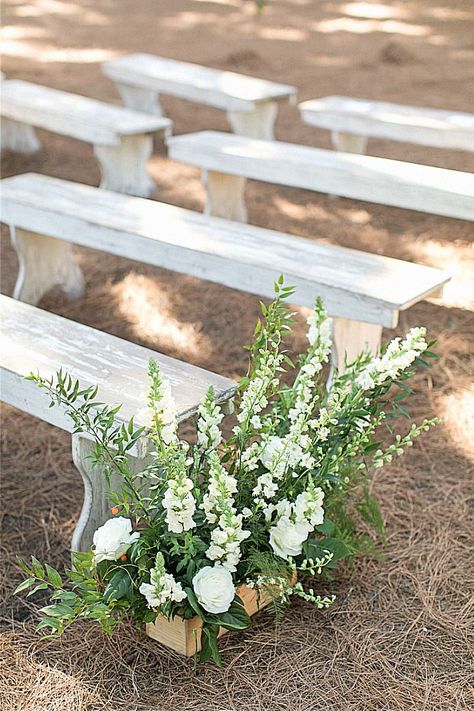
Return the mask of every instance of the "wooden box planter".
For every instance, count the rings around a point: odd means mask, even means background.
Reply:
[[[201,650],[201,638],[202,620],[197,616],[187,620],[177,616],[172,620],[168,620],[165,616],[159,615],[154,622],[146,624],[146,634],[166,646],[186,656],[193,656],[195,652]],[[247,613],[251,616],[271,603],[270,593],[255,588],[251,588],[243,584],[237,588],[236,593],[242,600]],[[219,632],[219,637],[229,631],[221,628]],[[194,630],[197,630],[195,639]]]

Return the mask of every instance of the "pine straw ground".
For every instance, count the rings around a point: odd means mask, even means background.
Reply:
[[[82,487],[70,456],[70,437],[7,406],[2,409],[2,498],[0,711],[346,711],[440,711],[473,708],[469,634],[472,629],[472,488],[473,460],[472,319],[469,272],[472,224],[262,184],[249,184],[250,222],[316,239],[449,269],[455,275],[442,303],[422,303],[402,314],[398,335],[413,325],[424,324],[438,341],[439,362],[418,378],[411,411],[419,418],[439,414],[445,423],[421,438],[407,456],[378,475],[373,488],[382,506],[388,538],[384,560],[360,559],[354,568],[339,571],[335,587],[339,599],[331,610],[320,613],[304,602],[293,605],[276,634],[265,612],[257,616],[252,630],[220,640],[225,666],[222,672],[209,664],[200,668],[124,625],[109,639],[90,626],[74,626],[61,640],[39,641],[33,627],[44,598],[11,597],[20,576],[14,556],[34,554],[60,566],[67,562],[69,542],[82,500]],[[253,2],[199,3],[189,0],[141,0],[139,13],[135,0],[73,0],[51,3],[4,1],[10,39],[4,68],[8,75],[115,101],[113,85],[100,74],[100,60],[129,50],[155,53],[295,84],[302,100],[325,94],[342,94],[469,111],[471,38],[466,0],[443,0],[443,7],[434,7],[432,0],[374,5],[376,11],[387,7],[398,23],[363,18],[370,3],[271,2],[260,20],[253,19]],[[41,301],[42,307],[234,378],[246,369],[241,344],[248,342],[257,313],[258,299],[210,284],[81,249],[78,253],[87,279],[86,297],[68,305],[57,291]],[[98,175],[91,147],[62,137],[41,133],[44,149],[35,156],[5,155],[3,175],[33,170],[97,185]],[[166,160],[160,143],[149,165],[159,187],[158,199],[202,210],[203,194],[198,171]],[[372,140],[370,153],[463,170],[473,169],[470,154]],[[208,128],[228,130],[223,113],[164,97],[176,134]],[[282,107],[277,124],[278,139],[328,147],[328,134],[302,124],[294,107]],[[7,238],[2,244],[2,292],[11,294],[18,266]],[[295,348],[303,346],[301,327],[292,341]]]

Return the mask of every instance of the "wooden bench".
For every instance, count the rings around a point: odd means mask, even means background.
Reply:
[[[278,108],[278,102],[294,100],[297,91],[294,87],[231,72],[214,69],[186,62],[145,54],[132,54],[110,60],[102,64],[103,72],[114,81],[125,105],[137,109],[163,115],[159,100],[159,94],[169,95],[225,110],[232,129],[238,134],[273,140],[273,130]]]
[[[462,172],[374,157],[342,153],[282,142],[258,140],[215,131],[206,131],[169,138],[168,145],[170,158],[196,166],[206,171],[207,197],[206,213],[246,222],[247,214],[244,198],[245,177],[253,179],[397,207],[468,220],[474,220],[474,175]]]
[[[396,327],[399,313],[425,297],[439,293],[449,276],[439,270],[385,257],[330,245],[325,245],[257,227],[205,216],[196,212],[149,200],[127,197],[92,187],[35,174],[25,174],[2,180],[3,221],[11,225],[13,242],[18,254],[20,269],[14,294],[16,298],[36,303],[47,290],[58,283],[74,297],[82,288],[82,275],[73,258],[70,242],[183,273],[269,298],[273,297],[273,283],[282,272],[289,283],[295,286],[294,304],[312,308],[316,295],[321,295],[334,322],[335,359],[339,367],[343,367],[345,353],[350,360],[367,344],[374,350],[379,347],[383,326]]]
[[[366,150],[368,138],[373,137],[388,139],[441,148],[474,151],[474,114],[401,105],[390,103],[339,96],[329,96],[300,103],[299,108],[303,121],[314,126],[330,130],[334,147],[340,151],[363,154]]]
[[[93,144],[95,155],[99,163],[101,172],[101,187],[125,193],[147,196],[154,190],[154,183],[147,173],[147,161],[151,154],[153,135],[159,133],[164,134],[170,131],[171,123],[168,119],[156,117],[82,96],[19,80],[3,80],[2,87],[1,115],[2,119],[2,148],[25,153],[35,152],[41,147],[33,127],[40,128],[88,142]]]
[[[213,384],[218,401],[224,401],[233,395],[235,383],[228,379],[153,351],[2,295],[0,299],[0,335],[1,343],[0,368],[2,387],[2,401],[66,431],[73,432],[73,422],[60,407],[50,408],[48,395],[33,382],[25,379],[32,371],[48,378],[61,367],[85,386],[98,384],[100,401],[110,405],[124,403],[118,417],[126,422],[134,415],[136,426],[144,425],[147,385],[147,364],[150,357],[156,358],[164,375],[169,379],[176,404],[176,416],[179,422],[195,413],[209,386]],[[72,550],[87,550],[92,542],[92,536],[97,527],[110,517],[109,489],[100,467],[92,468],[90,457],[94,444],[85,434],[72,434],[72,452],[73,460],[83,479],[85,492],[83,508],[74,533],[72,544]],[[130,458],[138,473],[143,466],[149,449],[145,438]]]

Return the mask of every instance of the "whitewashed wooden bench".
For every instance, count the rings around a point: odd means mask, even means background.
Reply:
[[[341,151],[361,154],[365,153],[369,137],[382,138],[441,148],[474,151],[474,114],[409,106],[370,100],[357,99],[343,96],[329,96],[300,103],[299,108],[303,121],[317,127],[330,130],[334,147]]]
[[[59,284],[71,295],[76,295],[82,286],[82,275],[72,256],[71,243],[102,250],[114,254],[183,273],[269,298],[273,297],[273,283],[281,273],[295,288],[294,304],[312,308],[316,296],[321,294],[330,315],[334,317],[335,362],[342,369],[346,353],[350,361],[366,344],[373,350],[379,348],[383,326],[395,327],[400,312],[427,296],[438,294],[450,276],[440,270],[340,247],[314,243],[308,240],[260,228],[211,217],[163,203],[120,195],[92,187],[35,174],[24,174],[2,180],[2,220],[11,226],[12,239],[19,258],[20,270],[14,293],[15,298],[36,303],[48,289]]]
[[[144,196],[149,196],[155,187],[147,171],[147,161],[151,154],[154,134],[165,134],[170,132],[171,122],[167,119],[109,104],[86,97],[19,80],[3,80],[1,86],[1,98],[0,109],[2,120],[1,148],[24,153],[32,153],[41,148],[34,127],[40,128],[88,142],[93,144],[95,154],[100,166],[102,187],[120,192]]]
[[[131,54],[107,61],[102,64],[103,72],[115,82],[118,91],[125,105],[137,109],[163,115],[159,99],[159,94],[169,95],[225,110],[232,129],[239,134],[272,140],[274,136],[273,130],[278,108],[278,102],[291,100],[295,100],[296,91],[294,87],[236,73],[214,69],[186,62],[145,54]]]
[[[118,416],[126,423],[134,415],[136,426],[144,426],[147,385],[147,364],[150,357],[156,358],[164,375],[169,379],[176,404],[176,418],[181,422],[195,413],[209,386],[213,385],[218,400],[223,402],[234,394],[235,383],[231,380],[153,351],[2,295],[0,299],[0,334],[1,346],[0,365],[2,401],[66,431],[73,432],[73,422],[60,407],[49,408],[49,396],[33,382],[25,379],[32,371],[48,378],[61,367],[85,386],[99,384],[99,399],[107,405],[123,404]],[[87,550],[92,542],[93,531],[110,517],[109,488],[102,470],[92,466],[90,457],[94,445],[91,439],[82,434],[72,434],[72,458],[82,477],[85,491],[83,507],[72,540],[72,550]],[[148,452],[147,440],[143,439],[131,457],[132,465],[139,471]]]
[[[349,198],[468,220],[474,220],[474,175],[467,173],[375,157],[342,153],[276,141],[264,141],[220,132],[204,131],[171,138],[167,140],[169,157],[204,169],[207,188],[206,213],[245,222],[247,215],[244,197],[245,178],[247,178],[326,193]]]

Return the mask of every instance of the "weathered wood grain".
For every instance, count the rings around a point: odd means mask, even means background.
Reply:
[[[2,84],[2,100],[0,109],[2,117],[99,145],[117,145],[122,136],[161,133],[166,131],[172,126],[169,119],[142,113],[87,97],[20,80],[5,80]]]
[[[164,115],[159,100],[159,94],[169,95],[226,110],[230,125],[235,132],[243,135],[271,140],[278,107],[277,102],[293,100],[296,94],[294,87],[240,74],[147,54],[132,54],[110,60],[102,64],[102,71],[115,82],[119,93],[125,105],[132,108],[151,112],[157,115]]]
[[[322,244],[253,226],[240,224],[153,201],[123,196],[96,188],[35,174],[25,174],[1,180],[4,222],[19,229],[119,255],[201,278],[269,298],[273,297],[273,282],[283,273],[287,282],[296,286],[294,304],[312,307],[317,294],[323,296],[329,315],[391,327],[396,325],[399,313],[421,299],[439,292],[450,276],[439,270],[360,251]],[[35,256],[26,267],[24,282],[35,279]],[[52,276],[61,271],[60,265],[54,266],[51,252]]]
[[[157,92],[208,105],[229,111],[253,112],[256,103],[271,101],[287,100],[296,94],[296,89],[291,86],[232,72],[215,69],[195,64],[147,54],[131,54],[107,61],[102,64],[102,71],[111,79],[131,85],[153,90]]]
[[[456,171],[369,156],[342,153],[282,142],[257,140],[235,135],[211,131],[205,131],[173,137],[168,140],[169,155],[172,159],[182,161],[208,171],[213,171],[376,203],[474,221],[474,175]]]
[[[185,419],[194,413],[210,385],[214,386],[218,399],[227,399],[232,393],[235,384],[229,379],[132,343],[2,295],[0,299],[0,334],[2,345],[0,360],[3,384],[2,400],[9,404],[70,432],[74,429],[72,422],[60,407],[50,408],[48,396],[33,383],[23,378],[33,371],[49,377],[62,367],[86,386],[98,384],[101,400],[109,404],[123,403],[118,418],[127,421],[134,415],[137,426],[143,423],[147,386],[147,364],[150,357],[155,358],[161,367],[163,374],[170,382],[176,405],[176,415],[179,421]]]
[[[189,657],[200,651],[201,647],[202,620],[197,616],[188,620],[178,617],[170,620],[159,614],[154,623],[146,624],[146,632],[148,636],[166,646],[181,654]],[[247,613],[252,616],[270,604],[271,600],[269,593],[255,589],[243,584],[237,588],[237,593],[242,600]],[[229,632],[225,628],[220,628],[218,636],[220,637]]]
[[[171,123],[168,119],[109,104],[86,97],[23,81],[5,80],[2,84],[2,99],[0,110],[3,121],[2,140],[2,149],[30,153],[39,149],[40,145],[33,127],[41,128],[92,143],[101,171],[101,186],[115,191],[149,197],[155,187],[147,172],[147,161],[152,151],[152,135],[169,133]]]
[[[35,383],[25,379],[32,371],[48,378],[61,368],[80,380],[82,386],[99,385],[99,399],[108,405],[123,404],[116,419],[127,422],[133,415],[137,426],[146,425],[147,364],[149,357],[155,358],[169,381],[176,404],[176,416],[179,422],[195,413],[209,386],[213,384],[218,400],[227,400],[233,395],[235,383],[228,379],[75,322],[66,319],[5,296],[0,296],[0,353],[1,399],[8,404],[69,432],[73,432],[73,422],[61,407],[49,408],[50,398]],[[109,493],[119,481],[112,478],[109,488],[101,467],[93,467],[91,457],[93,442],[86,434],[72,434],[72,456],[84,482],[84,504],[72,540],[72,550],[87,550],[91,544],[94,531],[110,517]],[[145,436],[130,453],[129,460],[131,466],[137,473],[145,468],[148,451],[148,442]]]
[[[303,121],[311,125],[338,133],[342,132],[362,137],[376,137],[441,148],[474,151],[474,114],[453,111],[403,105],[391,103],[340,96],[329,96],[300,103],[299,108]],[[340,150],[344,150],[343,145],[335,146]]]

